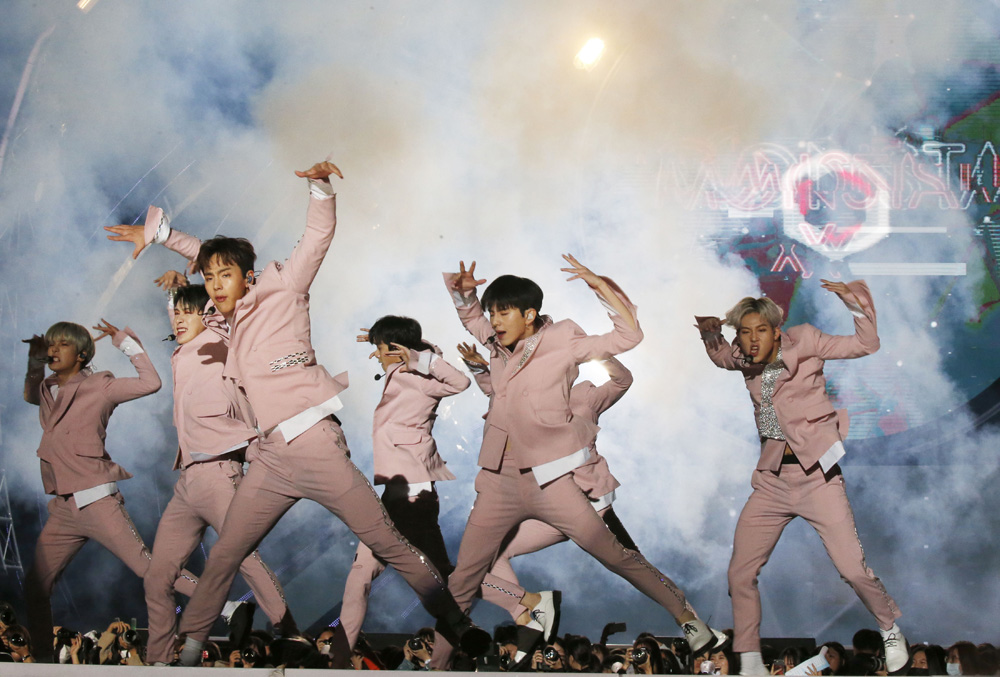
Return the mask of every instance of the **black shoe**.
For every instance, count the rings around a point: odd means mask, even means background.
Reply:
[[[256,608],[256,604],[249,602],[241,602],[229,617],[227,621],[230,631],[230,640],[233,645],[242,649],[246,644],[253,627],[253,619]]]
[[[487,652],[492,647],[492,638],[488,633],[477,626],[465,615],[456,609],[445,616],[438,619],[435,627],[436,631],[442,634],[452,645],[457,647],[473,658],[477,657]]]

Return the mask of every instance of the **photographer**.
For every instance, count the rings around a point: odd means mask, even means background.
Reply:
[[[665,674],[663,662],[658,643],[651,635],[640,635],[635,641],[632,648],[626,651],[624,667],[626,674]]]
[[[434,644],[434,628],[425,627],[420,629],[414,636],[407,641],[404,647],[404,659],[396,669],[401,670],[428,670],[428,664],[433,654]]]
[[[536,650],[532,656],[531,667],[531,671],[563,672],[567,670],[565,649],[562,642],[559,638],[554,637],[543,649]]]
[[[143,642],[137,631],[128,624],[119,620],[112,622],[101,636],[97,643],[100,650],[99,659],[101,665],[127,665],[140,666],[145,664],[144,659]]]
[[[14,662],[33,663],[35,662],[31,654],[31,646],[30,637],[26,629],[15,622],[14,624],[7,625],[0,635],[2,638],[4,649],[12,658]]]

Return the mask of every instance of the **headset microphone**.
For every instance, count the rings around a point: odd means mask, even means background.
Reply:
[[[377,374],[374,376],[374,380],[377,381],[381,380],[384,376],[384,374]]]
[[[171,341],[175,341],[176,339],[176,335],[172,333],[171,333],[161,340],[162,342]]]

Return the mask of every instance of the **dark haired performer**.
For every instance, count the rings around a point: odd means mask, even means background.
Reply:
[[[438,523],[439,501],[435,482],[455,479],[438,452],[432,433],[437,408],[442,398],[467,390],[470,379],[442,358],[439,349],[423,340],[420,323],[409,317],[383,316],[356,339],[376,346],[369,358],[377,358],[383,370],[383,393],[373,415],[374,484],[384,486],[382,500],[387,512],[401,533],[427,556],[445,579],[453,570]],[[345,586],[340,620],[351,646],[355,644],[366,614],[371,584],[384,570],[385,564],[360,542]]]
[[[38,406],[43,435],[37,450],[45,492],[55,496],[48,504],[48,517],[36,544],[34,561],[25,579],[25,595],[33,656],[39,662],[53,662],[51,591],[63,570],[88,540],[94,539],[109,550],[138,576],[145,576],[150,566],[150,554],[127,512],[116,482],[133,477],[110,458],[105,447],[106,428],[111,415],[119,404],[157,392],[162,384],[153,365],[130,328],[120,330],[102,320],[97,340],[111,335],[113,344],[131,360],[138,377],[116,378],[110,371],[92,372],[89,366],[95,352],[95,341],[84,326],[62,321],[49,328],[44,337],[34,336],[29,342],[29,358],[24,390],[24,401]],[[198,579],[179,569],[169,584],[184,595],[193,595]],[[44,378],[45,364],[53,374]]]
[[[181,470],[173,496],[162,514],[155,537],[150,568],[144,580],[145,595],[149,618],[149,636],[146,653],[146,663],[168,663],[173,655],[176,618],[174,595],[171,583],[202,539],[208,526],[220,533],[231,501],[243,477],[243,457],[249,444],[256,439],[256,431],[244,421],[239,410],[237,394],[232,382],[223,377],[227,348],[224,339],[204,326],[201,315],[210,298],[203,285],[187,285],[171,290],[171,326],[178,345],[171,357],[174,386],[173,420],[179,438],[174,470]],[[280,584],[255,549],[240,565],[240,572],[250,586],[261,608],[275,626],[287,635],[295,630]],[[240,632],[233,615],[237,606],[229,602],[226,617],[233,620],[235,634]],[[250,604],[246,608],[251,621],[253,608]],[[248,632],[251,624],[247,621],[242,629]]]
[[[476,479],[477,498],[464,533],[455,570],[448,584],[463,610],[471,604],[509,531],[521,522],[533,518],[555,527],[602,563],[666,609],[679,624],[694,651],[717,643],[717,636],[698,618],[677,586],[636,551],[622,545],[593,508],[587,496],[573,480],[572,471],[588,462],[598,426],[572,413],[568,395],[579,373],[578,364],[594,359],[606,359],[635,347],[642,338],[634,306],[613,282],[594,273],[567,254],[569,280],[584,279],[608,310],[615,328],[608,334],[589,336],[572,320],[556,322],[540,314],[543,292],[532,280],[509,275],[499,277],[486,288],[481,306],[474,290],[486,281],[474,279],[475,265],[444,277],[465,328],[490,351],[490,382],[493,392],[478,463],[482,468]],[[444,667],[449,656],[442,640],[436,643],[433,667]],[[484,307],[491,319],[484,318]]]
[[[858,358],[876,352],[880,346],[872,295],[863,280],[846,283],[822,280],[823,288],[838,295],[854,316],[855,335],[833,337],[806,323],[782,330],[783,311],[771,299],[746,297],[726,313],[726,323],[736,329],[737,335],[731,345],[723,339],[720,320],[712,316],[695,318],[709,357],[718,367],[742,372],[754,407],[762,451],[751,481],[754,490],[738,519],[728,577],[734,617],[734,650],[741,654],[741,675],[768,674],[760,653],[761,610],[757,578],[787,524],[799,515],[816,529],[841,577],[848,582],[880,625],[889,673],[899,671],[909,662],[905,639],[895,620],[901,613],[883,585],[867,565],[838,461],[845,455],[842,439],[847,435],[847,411],[836,411],[826,392],[825,360]]]
[[[335,234],[335,197],[328,177],[342,174],[331,162],[321,162],[296,175],[309,180],[310,196],[305,233],[284,264],[272,260],[257,278],[254,271],[256,256],[251,242],[240,238],[217,237],[204,242],[170,228],[161,211],[151,207],[145,227],[112,226],[110,239],[134,242],[134,257],[150,242],[160,242],[195,262],[195,269],[203,274],[211,302],[206,324],[228,336],[229,350],[223,376],[234,380],[245,397],[247,420],[256,420],[260,445],[250,458],[250,467],[231,503],[221,535],[210,555],[198,589],[181,619],[180,632],[187,637],[181,663],[192,666],[200,660],[202,649],[239,566],[288,509],[302,497],[315,500],[340,518],[373,552],[395,568],[419,596],[426,609],[439,620],[438,627],[453,638],[461,638],[464,649],[477,654],[489,648],[490,636],[472,625],[451,596],[441,576],[425,556],[399,533],[371,486],[349,458],[349,448],[335,413],[343,406],[337,395],[347,387],[346,373],[333,377],[316,361],[310,334],[309,290]]]

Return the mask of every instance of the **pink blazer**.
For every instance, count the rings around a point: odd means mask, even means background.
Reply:
[[[490,351],[491,383],[493,396],[484,431],[484,437],[478,462],[481,467],[493,470],[499,469],[508,439],[513,454],[521,468],[534,468],[592,447],[598,428],[594,421],[572,414],[569,394],[578,375],[578,364],[594,359],[606,359],[635,347],[643,336],[640,328],[631,329],[621,317],[612,313],[613,330],[606,334],[589,336],[571,319],[554,323],[550,320],[533,336],[521,343],[512,354],[501,345],[474,292],[469,293],[466,304],[457,307],[459,316],[467,330]],[[635,317],[635,308],[623,293],[618,294]]]
[[[438,453],[432,433],[437,407],[442,398],[462,392],[469,387],[470,381],[464,374],[440,357],[432,360],[427,374],[414,371],[422,355],[425,362],[432,351],[412,351],[411,356],[410,371],[401,371],[402,363],[393,364],[385,374],[382,397],[375,411],[373,421],[373,447],[375,484],[385,484],[402,477],[408,484],[456,479]]]
[[[631,372],[616,359],[612,357],[605,361],[611,379],[600,386],[596,386],[588,380],[575,384],[570,393],[570,405],[573,415],[590,421],[596,425],[601,414],[617,402],[632,385],[633,379]],[[590,498],[595,499],[602,497],[621,486],[619,482],[611,473],[606,459],[597,452],[595,440],[591,447],[591,457],[585,464],[573,470],[574,481]],[[476,382],[486,395],[492,397],[492,390],[488,371],[481,370],[473,372]]]
[[[234,384],[222,376],[228,352],[224,340],[212,331],[206,330],[187,343],[176,348],[171,359],[174,384],[174,400],[173,419],[178,437],[178,449],[173,469],[185,468],[196,462],[210,460],[240,443],[256,438],[256,431],[244,422],[240,413]]]
[[[783,330],[781,343],[782,357],[786,367],[777,379],[772,399],[779,424],[788,444],[806,469],[811,468],[835,444],[843,441],[848,431],[848,418],[846,410],[836,410],[826,393],[826,381],[823,370],[825,360],[858,358],[876,352],[880,346],[877,330],[875,309],[869,288],[862,280],[847,284],[855,298],[844,300],[854,313],[855,334],[850,336],[827,335],[808,323]],[[710,358],[721,368],[742,371],[755,411],[760,407],[762,365],[743,366],[742,353],[735,338],[731,345],[724,344],[715,350],[706,347]],[[778,440],[762,440],[762,453],[756,468],[777,471],[780,467],[785,443]]]
[[[310,196],[305,233],[284,264],[271,260],[245,296],[238,301],[229,333],[229,351],[223,375],[238,381],[246,393],[259,427],[267,430],[299,413],[334,397],[348,387],[347,372],[332,377],[316,360],[311,341],[309,310],[309,289],[332,242],[336,225],[335,198],[321,200]],[[192,260],[197,255],[201,240],[173,229],[164,245]],[[224,319],[217,313],[205,318],[207,324],[220,324]],[[151,243],[156,229],[147,227],[146,240]]]
[[[117,378],[109,371],[92,373],[88,370],[81,371],[60,388],[54,400],[49,387],[58,381],[54,373],[42,382],[39,389],[39,417],[43,432],[37,454],[40,459],[42,480],[46,494],[67,495],[113,481],[129,479],[133,476],[111,460],[105,448],[106,428],[110,417],[117,405],[159,391],[161,381],[147,354],[143,352],[130,358],[139,377]],[[111,339],[116,348],[128,336],[139,341],[130,328],[124,328]]]

